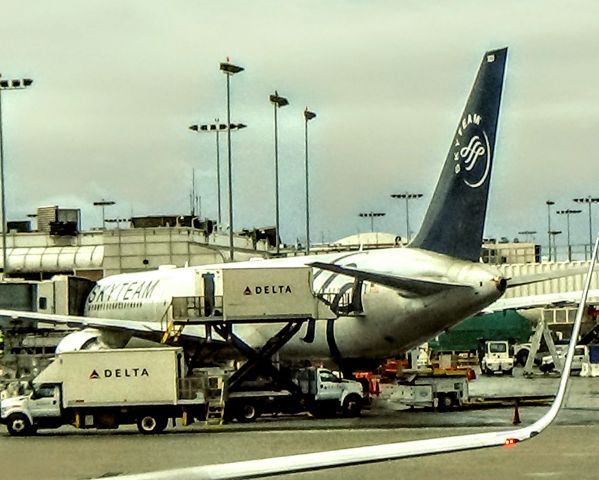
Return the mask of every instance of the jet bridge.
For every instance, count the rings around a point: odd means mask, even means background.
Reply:
[[[223,342],[243,356],[247,360],[228,381],[228,390],[233,391],[245,380],[251,379],[259,373],[269,377],[282,388],[295,389],[288,380],[281,376],[271,360],[305,323],[338,318],[329,306],[312,291],[312,267],[291,267],[287,268],[260,268],[226,269],[202,274],[203,292],[202,296],[173,297],[163,320],[166,329],[161,343],[177,344],[184,338],[186,328],[199,326],[205,332],[196,353],[190,360],[191,365],[200,365],[206,358],[206,353],[213,351],[214,343]],[[235,324],[276,324],[281,326],[262,346],[251,346],[234,333]]]

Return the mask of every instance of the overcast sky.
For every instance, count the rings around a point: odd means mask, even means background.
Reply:
[[[508,45],[508,66],[496,151],[486,236],[514,238],[520,230],[538,230],[536,241],[546,244],[548,198],[559,208],[576,208],[573,197],[599,193],[599,11],[597,1],[508,0],[490,1],[242,1],[33,0],[3,3],[0,18],[0,72],[4,78],[34,78],[31,89],[2,93],[8,219],[23,219],[43,204],[82,209],[84,228],[99,227],[102,213],[90,204],[103,198],[118,202],[107,210],[107,217],[188,212],[193,167],[205,217],[216,218],[216,168],[214,136],[190,133],[188,125],[226,119],[225,78],[217,67],[226,57],[247,69],[232,79],[232,121],[249,125],[232,136],[235,228],[274,225],[274,175],[273,108],[267,98],[276,88],[291,104],[279,111],[281,233],[285,243],[304,239],[304,109],[306,105],[319,116],[310,123],[310,145],[313,241],[330,240],[370,229],[370,222],[357,216],[359,212],[386,211],[386,217],[376,221],[376,230],[405,234],[404,204],[390,198],[391,192],[423,192],[424,198],[410,204],[413,229],[420,224],[484,51]],[[572,239],[580,244],[588,240],[588,215],[572,217]],[[554,227],[566,231],[565,218],[553,216]],[[594,213],[595,226],[599,229],[599,204]],[[226,159],[225,136],[220,150]]]

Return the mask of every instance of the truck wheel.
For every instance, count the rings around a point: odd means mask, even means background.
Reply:
[[[523,349],[519,351],[518,352],[516,356],[516,363],[520,366],[524,367],[526,365],[528,358],[529,354],[529,350]]]
[[[166,427],[167,423],[167,419],[151,414],[140,416],[137,422],[138,429],[141,433],[146,434],[156,434],[162,432]]]
[[[236,417],[239,422],[245,423],[254,422],[260,415],[260,414],[256,405],[251,403],[247,403],[240,406],[238,410]]]
[[[247,423],[254,422],[260,415],[260,414],[255,404],[250,403],[242,403],[236,410],[236,418],[239,422],[243,423]]]
[[[453,400],[451,396],[449,395],[443,394],[439,394],[438,396],[437,411],[441,412],[449,410],[452,406],[453,404]]]
[[[551,372],[554,368],[553,364],[542,364],[539,368],[543,373],[547,373]]]
[[[26,415],[19,413],[14,413],[8,417],[7,422],[7,428],[10,435],[17,436],[23,436],[33,434],[35,431],[31,423]]]
[[[342,412],[345,417],[356,417],[360,415],[361,411],[362,403],[361,398],[357,395],[348,395],[344,401],[342,407]]]

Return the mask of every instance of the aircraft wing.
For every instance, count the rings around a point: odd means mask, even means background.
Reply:
[[[48,313],[31,312],[16,310],[4,310],[0,309],[0,325],[8,325],[15,322],[28,322],[47,323],[53,325],[62,325],[73,328],[97,328],[103,330],[110,330],[121,333],[127,333],[137,337],[155,341],[160,341],[164,332],[165,327],[156,322],[142,322],[135,320],[126,320],[114,318],[110,318],[82,317],[74,315],[60,315]],[[193,329],[191,325],[185,328],[184,336],[191,336],[196,338],[202,338],[199,329]]]
[[[157,322],[142,322],[129,320],[106,318],[101,318],[67,315],[51,314],[35,312],[10,310],[0,309],[0,323],[4,323],[8,324],[15,321],[45,323],[55,325],[63,325],[74,328],[93,328],[110,329],[118,331],[130,331],[137,335],[141,336],[159,333],[164,331]]]
[[[385,273],[357,269],[324,262],[314,262],[307,264],[310,266],[355,278],[359,280],[366,280],[378,284],[422,295],[432,294],[446,289],[463,288],[471,288],[471,286],[452,282],[440,281],[399,276]]]

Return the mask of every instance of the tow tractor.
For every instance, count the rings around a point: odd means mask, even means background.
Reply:
[[[512,374],[514,366],[514,359],[510,352],[510,346],[508,341],[498,341],[494,340],[485,342],[484,347],[484,353],[481,362],[481,370],[484,374],[493,375],[496,373],[504,373],[508,375]]]

